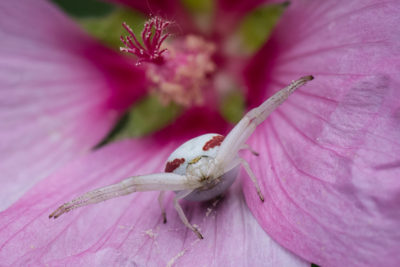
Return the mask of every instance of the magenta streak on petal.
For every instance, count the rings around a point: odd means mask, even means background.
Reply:
[[[172,195],[167,193],[166,202],[168,223],[163,225],[156,192],[138,193],[75,210],[55,220],[48,220],[48,214],[60,204],[86,191],[115,182],[132,175],[161,171],[167,157],[180,142],[172,141],[161,146],[152,140],[145,140],[114,143],[91,154],[81,157],[38,184],[8,210],[0,214],[0,261],[5,266],[18,266],[31,263],[55,266],[61,265],[88,266],[98,265],[118,266],[122,265],[155,266],[164,266],[168,263],[174,262],[179,265],[203,266],[220,265],[260,266],[266,264],[273,266],[305,266],[309,265],[279,246],[266,235],[247,209],[238,182],[220,202],[194,203],[182,201],[184,209],[192,223],[199,225],[206,239],[200,240],[183,225],[172,205]]]
[[[120,113],[144,92],[140,72],[115,53],[99,45],[88,37],[63,15],[46,1],[37,1],[34,6],[25,1],[5,1],[0,4],[0,36],[2,43],[0,50],[1,59],[0,66],[0,117],[1,121],[0,136],[0,171],[1,175],[0,210],[5,208],[17,199],[29,188],[61,165],[77,156],[90,150],[110,129]]]
[[[252,147],[259,148],[260,158],[248,158],[257,177],[262,177],[261,186],[266,198],[262,206],[251,182],[246,179],[244,189],[247,203],[261,225],[276,241],[307,260],[323,266],[369,266],[374,265],[397,266],[400,259],[398,252],[400,245],[400,212],[398,208],[400,204],[400,166],[398,158],[400,154],[400,80],[398,74],[400,67],[400,32],[398,28],[400,7],[399,2],[363,1],[339,2],[297,1],[290,6],[269,42],[252,61],[246,71],[250,102],[254,105],[295,78],[307,74],[314,74],[315,80],[294,94],[263,124],[259,126],[249,143]]]

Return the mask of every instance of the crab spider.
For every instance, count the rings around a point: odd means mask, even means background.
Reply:
[[[261,201],[265,201],[257,179],[247,162],[237,154],[240,150],[247,149],[258,155],[245,143],[259,124],[263,122],[271,112],[286,100],[290,94],[308,81],[312,80],[313,76],[305,76],[293,82],[285,88],[276,93],[259,106],[249,111],[230,132],[226,137],[218,134],[205,134],[189,140],[176,149],[168,158],[164,173],[158,173],[131,177],[116,184],[111,185],[88,192],[64,204],[50,214],[48,218],[56,218],[65,213],[80,207],[140,191],[161,191],[158,199],[161,209],[164,223],[166,223],[165,209],[163,205],[164,191],[175,191],[176,195],[173,200],[174,206],[182,222],[201,239],[204,239],[199,230],[188,221],[179,203],[180,198],[192,201],[206,201],[218,196],[230,187],[236,178],[240,165],[242,165],[252,181]]]

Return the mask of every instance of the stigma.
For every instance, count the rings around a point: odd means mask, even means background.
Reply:
[[[119,37],[125,46],[120,48],[120,51],[130,53],[134,55],[138,58],[137,65],[139,65],[143,62],[148,62],[152,63],[159,64],[163,63],[163,59],[162,55],[167,49],[160,49],[163,42],[169,35],[169,33],[165,33],[165,29],[169,26],[170,22],[169,21],[165,21],[158,17],[154,17],[148,21],[144,24],[144,28],[141,35],[143,44],[139,42],[132,30],[125,22],[122,25],[129,34],[130,35],[123,37],[124,36]]]
[[[142,35],[142,43],[140,43],[128,25],[124,22],[123,27],[128,31],[129,36],[121,37],[121,41],[125,44],[125,47],[121,47],[121,51],[133,54],[137,57],[137,64],[144,68],[149,85],[150,92],[156,95],[161,101],[165,105],[173,102],[184,107],[199,106],[204,104],[206,92],[210,87],[212,73],[216,71],[216,66],[213,60],[213,56],[216,50],[215,44],[210,42],[199,36],[193,35],[182,36],[169,39],[170,34],[166,32],[166,28],[171,24],[169,22],[157,17],[151,19],[145,23]]]

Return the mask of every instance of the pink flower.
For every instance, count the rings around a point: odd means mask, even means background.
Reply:
[[[396,266],[400,260],[398,249],[400,245],[400,181],[400,142],[400,79],[399,4],[395,2],[365,1],[296,1],[289,6],[270,40],[251,60],[244,70],[249,106],[256,105],[293,79],[306,74],[313,74],[316,80],[298,91],[256,130],[248,143],[260,153],[259,157],[246,156],[259,179],[266,199],[261,204],[250,180],[241,172],[240,179],[219,203],[182,203],[190,220],[201,228],[206,239],[200,241],[181,223],[171,204],[167,206],[168,223],[164,226],[157,201],[157,193],[139,193],[75,211],[55,221],[48,221],[48,214],[62,203],[88,190],[113,183],[129,176],[160,171],[168,154],[186,139],[207,132],[227,133],[227,125],[210,109],[193,108],[166,129],[149,138],[116,142],[94,152],[89,151],[107,132],[124,109],[145,93],[144,69],[131,67],[133,63],[95,43],[47,2],[37,1],[32,5],[27,0],[0,2],[1,71],[0,82],[1,101],[0,114],[2,119],[0,165],[2,175],[1,206],[7,209],[0,214],[0,262],[6,266],[47,265],[51,266],[122,265],[157,266],[161,265],[296,266],[313,262],[325,266],[365,266],[375,265]],[[220,1],[216,12],[218,23],[213,24],[216,35],[233,28],[245,13],[262,1]],[[182,26],[183,32],[193,29],[187,14],[173,1],[165,1],[157,7]],[[146,11],[145,2],[127,1],[130,5]],[[241,182],[247,205],[243,201]]]

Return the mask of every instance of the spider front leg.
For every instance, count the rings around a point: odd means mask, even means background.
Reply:
[[[215,161],[219,168],[225,169],[227,165],[231,164],[238,152],[245,144],[247,140],[255,130],[257,126],[265,120],[272,112],[274,110],[288,98],[290,94],[307,82],[313,79],[313,76],[305,76],[295,81],[269,98],[259,106],[249,111],[230,132],[222,142],[215,158]]]
[[[215,157],[214,162],[216,162],[209,172],[216,178],[232,169],[236,166],[241,163],[252,180],[257,190],[258,195],[262,201],[265,200],[261,192],[260,187],[254,174],[251,170],[247,162],[238,157],[238,152],[242,149],[247,147],[245,143],[255,130],[257,126],[261,123],[281,104],[298,88],[314,78],[311,76],[305,76],[293,82],[292,83],[269,98],[259,106],[249,111],[239,122],[223,140]]]
[[[158,173],[146,175],[136,176],[124,180],[118,183],[90,191],[60,206],[59,208],[49,215],[49,218],[57,218],[63,214],[80,207],[101,202],[110,199],[130,194],[135,192],[146,191],[162,191],[169,190],[173,191],[182,190],[192,190],[200,186],[197,182],[190,180],[185,176],[180,175],[173,173]]]

